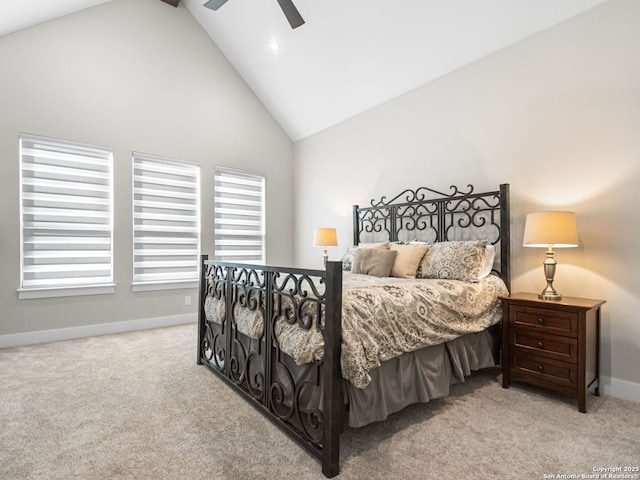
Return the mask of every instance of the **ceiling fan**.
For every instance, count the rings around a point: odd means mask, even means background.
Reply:
[[[292,29],[294,29],[304,24],[305,22],[301,16],[299,12],[291,0],[277,0],[282,10],[290,24]],[[204,6],[213,10],[217,10],[229,0],[208,0],[204,5]]]

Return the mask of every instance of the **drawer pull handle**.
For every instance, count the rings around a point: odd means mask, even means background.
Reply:
[[[541,348],[543,348],[544,344],[543,346],[543,342],[539,341],[538,343],[538,347]]]
[[[538,371],[542,373],[544,369],[543,365],[540,365],[537,367]]]
[[[538,320],[537,320],[539,324],[543,325],[544,323],[544,318],[538,318]]]

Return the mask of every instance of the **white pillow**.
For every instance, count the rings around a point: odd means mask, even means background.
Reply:
[[[491,244],[487,244],[485,248],[485,253],[483,261],[478,277],[479,280],[486,277],[492,272],[493,266],[496,251],[495,246]]]

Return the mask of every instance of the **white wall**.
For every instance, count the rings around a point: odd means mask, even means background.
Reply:
[[[601,373],[606,392],[640,401],[640,277],[636,271],[640,261],[640,212],[638,208],[640,180],[640,41],[640,2],[633,0],[610,0],[601,6],[295,144],[296,263],[319,268],[322,253],[310,243],[315,226],[336,226],[340,247],[330,249],[330,257],[336,259],[351,241],[351,205],[425,185],[446,190],[451,185],[475,184],[477,191],[497,188],[499,183],[510,183],[512,196],[512,231],[513,291],[541,291],[545,284],[542,271],[543,251],[521,247],[526,212],[561,208],[576,211],[581,247],[557,251],[559,266],[554,286],[565,295],[607,299],[603,309]]]
[[[131,151],[137,151],[200,162],[202,183],[202,252],[213,254],[213,172],[215,164],[261,172],[267,175],[268,262],[286,264],[292,262],[292,143],[184,6],[174,8],[158,0],[114,0],[107,3],[0,38],[0,192],[0,347],[3,338],[32,340],[65,337],[70,331],[44,336],[15,336],[27,332],[71,328],[71,333],[86,334],[118,330],[111,322],[129,322],[129,327],[151,326],[155,319],[196,320],[197,289],[132,293],[132,258]],[[115,166],[115,294],[54,299],[18,300],[19,272],[19,229],[18,140],[20,131],[113,147]],[[191,295],[192,306],[184,306],[184,295]],[[86,327],[99,324],[98,330]]]

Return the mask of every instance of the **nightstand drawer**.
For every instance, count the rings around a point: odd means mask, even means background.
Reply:
[[[555,335],[544,334],[537,331],[514,329],[510,331],[511,337],[509,343],[522,352],[527,352],[567,362],[573,363],[577,363],[577,340],[574,338]]]
[[[577,368],[576,364],[568,363],[555,360],[541,356],[522,353],[514,351],[511,356],[511,366],[510,370],[511,378],[515,380],[523,380],[541,386],[547,386],[554,384],[563,388],[573,390],[577,390]]]
[[[509,320],[513,327],[518,327],[534,329],[540,332],[573,336],[577,336],[577,318],[574,313],[519,306],[514,306],[510,309]]]

